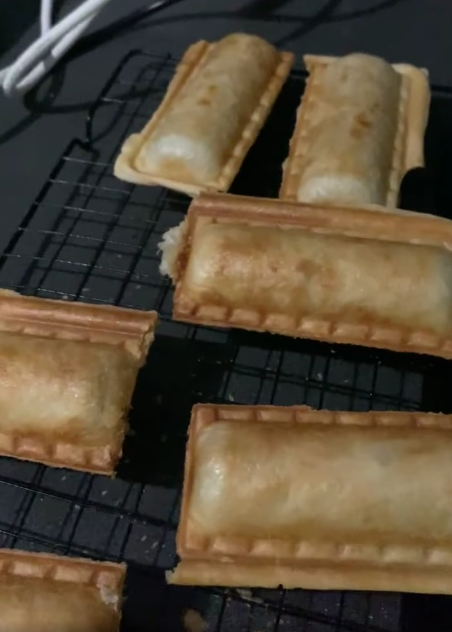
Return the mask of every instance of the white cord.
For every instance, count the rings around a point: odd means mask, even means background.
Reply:
[[[8,97],[24,93],[32,88],[57,62],[76,41],[102,9],[111,0],[86,0],[77,8],[52,27],[51,17],[53,6],[53,0],[41,0],[40,21],[41,35],[30,47],[23,52],[15,62],[8,67],[0,71],[0,84]]]

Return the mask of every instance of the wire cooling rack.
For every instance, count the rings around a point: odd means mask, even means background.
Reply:
[[[116,480],[0,458],[0,545],[126,562],[129,566],[122,630],[139,632],[182,630],[185,611],[197,610],[212,631],[281,632],[410,632],[430,630],[452,618],[450,599],[371,593],[209,589],[165,586],[164,571],[175,566],[175,532],[177,528],[186,432],[191,406],[196,402],[302,404],[333,409],[367,410],[372,409],[451,411],[451,363],[437,359],[319,343],[240,331],[218,330],[171,322],[172,290],[158,272],[157,245],[165,231],[182,220],[190,201],[184,196],[158,188],[135,187],[117,180],[112,176],[112,164],[125,137],[143,126],[159,103],[174,70],[176,60],[136,51],[126,56],[102,90],[86,121],[86,138],[71,142],[51,173],[39,195],[0,258],[0,285],[38,296],[114,304],[141,309],[157,309],[162,319],[145,368],[140,373],[130,418],[131,430],[125,442],[124,456]],[[276,196],[283,162],[304,82],[303,73],[294,73],[285,87],[268,122],[244,164],[232,190],[239,194]],[[426,143],[430,171],[410,174],[403,185],[402,203],[409,208],[446,215],[452,207],[452,194],[448,182],[452,161],[450,90],[435,88]]]

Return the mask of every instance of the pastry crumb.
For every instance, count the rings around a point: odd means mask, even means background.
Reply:
[[[201,615],[200,613],[195,610],[189,609],[183,613],[182,619],[184,627],[187,632],[207,632],[208,628],[208,624]]]

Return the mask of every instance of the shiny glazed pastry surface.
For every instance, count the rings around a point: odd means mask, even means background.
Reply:
[[[169,583],[234,586],[374,590],[452,594],[452,511],[449,501],[452,471],[452,416],[428,413],[392,412],[335,412],[297,407],[198,404],[193,408],[186,454],[182,510],[176,541],[181,563],[168,576]]]
[[[191,248],[191,253],[181,285],[184,296],[197,303],[283,314],[298,318],[308,315],[333,319],[351,323],[373,323],[422,329],[441,334],[449,334],[452,329],[451,309],[452,305],[452,255],[439,248],[387,242],[336,235],[314,234],[301,229],[286,230],[276,227],[216,223],[199,226],[195,232]]]
[[[188,517],[188,529],[207,536],[233,536],[338,542],[358,544],[429,544],[438,542],[452,544],[452,508],[448,500],[451,490],[452,470],[452,432],[428,429],[414,431],[404,428],[317,425],[308,423],[297,425],[230,421],[224,420],[206,427],[197,433],[193,447],[193,478]]]
[[[196,182],[213,181],[220,175],[221,169],[243,128],[253,111],[279,59],[278,53],[275,48],[261,39],[253,36],[231,35],[218,43],[207,57],[201,69],[192,76],[181,91],[178,98],[162,119],[158,128],[137,156],[137,164],[141,170],[166,173],[170,177],[191,180]]]
[[[63,440],[90,445],[98,445],[108,441],[118,428],[127,409],[136,376],[136,363],[123,348],[108,345],[42,338],[0,332],[0,432],[13,432],[19,434],[38,434],[49,439]]]

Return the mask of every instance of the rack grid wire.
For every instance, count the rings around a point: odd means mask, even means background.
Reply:
[[[451,364],[439,359],[291,339],[249,332],[198,327],[171,321],[172,293],[170,283],[159,274],[157,246],[164,232],[182,220],[190,202],[185,196],[158,188],[136,187],[113,178],[113,162],[126,135],[141,128],[159,104],[178,60],[134,50],[121,61],[88,114],[85,139],[74,139],[66,149],[0,259],[0,286],[37,296],[113,304],[140,309],[156,309],[162,319],[146,365],[139,376],[130,417],[130,428],[117,478],[109,479],[5,458],[0,460],[0,546],[128,562],[129,567],[122,630],[134,632],[184,630],[183,618],[186,610],[198,611],[211,630],[302,632],[409,632],[431,628],[436,617],[451,619],[450,599],[377,593],[215,589],[165,586],[164,571],[176,565],[175,536],[178,519],[186,434],[191,406],[196,402],[231,402],[247,404],[305,404],[318,408],[362,410],[423,410],[451,412]],[[249,195],[275,196],[304,84],[304,73],[293,72],[233,186],[233,192]],[[402,186],[402,206],[448,216],[452,201],[448,178],[452,164],[451,90],[439,87],[434,90],[426,147],[429,170],[408,175]]]

